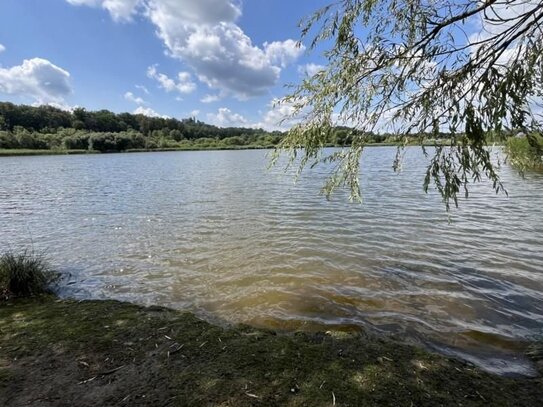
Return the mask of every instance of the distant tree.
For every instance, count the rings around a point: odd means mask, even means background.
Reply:
[[[0,102],[0,130],[5,129],[0,138],[0,148],[67,149],[88,149],[102,151],[120,151],[131,149],[178,148],[183,141],[183,147],[192,146],[193,141],[197,141],[198,146],[207,148],[223,146],[217,141],[234,137],[228,145],[246,145],[256,140],[258,135],[280,138],[281,133],[272,134],[256,129],[234,128],[221,128],[198,121],[193,118],[182,120],[173,118],[151,117],[139,114],[122,113],[116,114],[108,110],[88,111],[83,108],[75,108],[72,113],[49,106],[33,106],[17,105],[7,102]]]
[[[228,137],[223,139],[222,142],[225,146],[241,146],[245,144],[245,140],[239,136],[231,136],[233,137]]]
[[[140,114],[140,115],[135,116],[137,117],[138,125],[138,130],[142,132],[144,136],[148,136],[150,131],[150,123],[151,121],[149,117]]]
[[[62,139],[62,143],[65,149],[78,149],[85,150],[89,149],[89,134],[85,133],[78,132],[73,134],[66,134]]]
[[[176,129],[172,129],[174,130],[170,130],[169,134],[169,138],[173,139],[171,140],[179,141],[183,139],[184,138],[183,134],[180,130]]]
[[[6,131],[0,131],[0,149],[14,149],[18,148],[18,144],[17,140],[14,135],[10,132]]]
[[[520,130],[528,134],[541,129],[541,117],[535,109],[543,94],[543,0],[428,1],[424,0],[340,0],[318,11],[302,23],[302,38],[311,38],[311,48],[326,47],[327,66],[299,84],[283,102],[293,105],[293,117],[301,117],[301,122],[293,127],[281,144],[275,156],[286,150],[293,160],[299,147],[303,147],[301,166],[326,161],[335,161],[339,165],[322,190],[328,195],[338,186],[349,186],[352,200],[360,200],[359,169],[361,154],[371,132],[390,131],[402,137],[425,134],[437,140],[443,132],[449,133],[450,142],[447,146],[435,145],[423,184],[426,191],[432,183],[441,194],[448,209],[451,201],[457,204],[457,196],[462,189],[467,196],[469,182],[489,178],[497,192],[503,189],[484,139],[489,131],[499,134]],[[320,154],[329,134],[338,123],[352,126],[359,130],[352,138],[350,148],[328,156]],[[399,153],[393,167],[399,169]]]
[[[114,133],[92,133],[89,138],[89,149],[97,151],[104,152],[118,151],[117,145],[117,141]]]
[[[87,120],[87,113],[85,109],[83,108],[77,108],[73,110],[72,116],[73,118],[72,123],[72,127],[76,129],[85,129],[85,125]]]
[[[30,132],[26,129],[20,126],[16,126],[14,129],[15,138],[17,139],[18,148],[25,149],[47,149],[47,144],[42,140],[40,140],[36,137]]]

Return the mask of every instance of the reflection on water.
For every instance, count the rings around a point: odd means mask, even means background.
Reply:
[[[327,171],[323,169],[310,170],[297,185],[279,169],[267,173],[265,151],[237,151],[0,158],[0,249],[33,246],[46,251],[59,269],[68,275],[62,294],[82,298],[114,298],[146,303],[156,303],[194,311],[209,319],[248,323],[280,329],[366,329],[395,334],[448,353],[459,355],[494,371],[529,373],[529,364],[520,355],[525,342],[543,331],[543,176],[531,175],[525,182],[507,166],[500,171],[510,197],[495,196],[488,185],[473,185],[471,198],[454,211],[450,224],[439,197],[433,193],[425,195],[421,189],[425,160],[418,149],[408,149],[403,174],[394,174],[391,168],[394,148],[370,148],[364,153],[363,180],[364,205],[349,204],[341,194],[329,202],[317,194]]]

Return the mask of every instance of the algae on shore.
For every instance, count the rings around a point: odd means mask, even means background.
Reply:
[[[113,301],[69,301],[48,297],[19,299],[0,303],[0,405],[12,406],[33,405],[53,406],[136,405],[210,405],[233,406],[255,405],[360,406],[378,405],[405,406],[467,405],[536,406],[543,400],[543,382],[541,378],[507,378],[491,375],[470,365],[391,340],[362,335],[343,337],[325,334],[280,335],[247,327],[221,328],[200,320],[191,314],[158,307],[149,308]]]

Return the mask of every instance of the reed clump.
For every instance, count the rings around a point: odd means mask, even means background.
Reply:
[[[52,285],[58,278],[58,274],[53,271],[44,255],[36,253],[32,251],[26,250],[20,253],[15,253],[11,251],[5,253],[0,256],[0,292],[4,298],[17,297],[26,297],[49,293]]]

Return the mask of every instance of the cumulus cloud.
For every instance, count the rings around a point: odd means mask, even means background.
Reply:
[[[183,60],[197,72],[198,79],[210,87],[235,96],[239,99],[244,99],[263,94],[271,87],[275,85],[285,64],[301,52],[302,48],[292,49],[291,39],[283,43],[277,42],[270,44],[264,49],[253,45],[251,39],[235,24],[231,22],[222,22],[216,25],[197,25],[185,24],[180,27],[167,25],[157,21],[159,35],[164,41],[173,57]]]
[[[101,7],[109,12],[114,20],[119,21],[126,20],[130,20],[136,12],[138,6],[143,5],[143,0],[65,0],[72,5],[84,5],[94,7]]]
[[[159,82],[160,87],[164,89],[167,92],[171,92],[176,91],[183,94],[188,94],[193,92],[197,88],[196,83],[193,82],[191,74],[187,72],[179,72],[177,77],[177,81],[173,79],[162,73],[157,72],[156,64],[148,68],[147,75],[150,78],[155,80]]]
[[[33,98],[37,103],[43,103],[62,102],[65,97],[72,93],[72,89],[70,83],[70,74],[65,70],[44,59],[38,58],[34,58],[29,60],[24,60],[23,64],[9,68],[0,68],[0,93]]]
[[[229,108],[224,107],[218,109],[217,113],[207,113],[207,119],[209,123],[221,127],[241,127],[248,126],[249,124],[248,120],[240,114],[232,112]]]
[[[241,15],[241,6],[230,0],[146,0],[148,13],[154,23],[159,27],[166,27],[170,33],[174,34],[175,24],[181,22],[183,26],[189,24],[202,25],[216,25],[222,22],[232,22],[238,19]],[[177,28],[183,30],[182,25]]]
[[[270,43],[264,43],[264,48],[266,56],[271,63],[280,65],[283,68],[292,62],[293,62],[304,52],[305,48],[300,44],[293,40],[289,39],[283,42],[277,41]]]
[[[272,42],[261,47],[254,45],[251,40],[235,22],[241,14],[240,6],[230,0],[208,0],[195,2],[190,0],[150,0],[149,4],[148,15],[157,28],[157,32],[172,56],[184,61],[196,71],[199,79],[213,89],[217,89],[242,99],[263,94],[277,82],[283,67],[303,52],[303,47],[296,47],[296,43],[292,40]]]
[[[303,76],[307,76],[311,77],[313,76],[319,72],[324,70],[325,66],[317,64],[311,63],[303,65],[302,65],[298,67],[298,73]]]
[[[145,116],[152,117],[170,118],[166,115],[162,115],[154,110],[152,108],[139,106],[138,108],[133,111],[133,114],[141,114]]]
[[[1,53],[6,50],[5,46],[0,43],[0,53]]]
[[[490,6],[484,14],[475,16],[475,23],[476,31],[469,36],[469,43],[474,44],[471,48],[472,54],[475,55],[481,46],[479,42],[487,40],[493,36],[498,35],[515,26],[519,32],[534,22],[537,14],[536,11],[540,4],[539,0],[526,0],[518,2],[500,1]],[[508,65],[515,59],[519,49],[521,38],[511,42],[496,62],[497,65]]]
[[[74,106],[67,104],[63,102],[49,102],[45,103],[41,102],[35,102],[31,104],[33,105],[31,106],[37,107],[41,106],[46,105],[57,108],[58,109],[70,112],[72,112],[76,109],[80,107],[81,106],[76,105]]]
[[[132,92],[127,92],[123,95],[126,100],[139,105],[142,105],[146,103],[145,100],[144,100],[140,97],[135,96]]]
[[[295,109],[291,103],[288,103],[281,99],[273,98],[267,106],[267,110],[260,114],[259,120],[255,121],[250,120],[238,113],[234,112],[228,108],[224,107],[219,109],[216,113],[208,113],[206,117],[209,123],[221,127],[236,127],[261,128],[270,131],[278,130],[281,131],[287,131],[301,120],[297,117],[293,116]]]
[[[241,14],[241,2],[232,0],[72,0],[68,0],[71,4],[100,6],[108,10],[114,19],[128,19],[140,10],[155,25],[157,34],[164,43],[169,55],[183,61],[195,71],[199,80],[211,88],[242,99],[263,94],[278,81],[282,69],[299,57],[305,48],[290,39],[265,43],[261,46],[253,44],[251,40],[236,23]]]
[[[478,22],[476,23],[486,35],[492,35],[499,34],[508,29],[516,25],[525,26],[535,21],[536,17],[535,12],[540,5],[539,0],[534,0],[512,1],[500,0],[491,5],[485,13],[477,15]],[[520,21],[525,15],[529,16],[526,20]]]
[[[261,121],[253,125],[252,127],[262,128],[270,131],[277,130],[284,131],[288,130],[300,121],[300,119],[293,116],[295,112],[295,107],[290,103],[288,103],[281,99],[275,98],[268,104],[268,110],[264,113]]]

